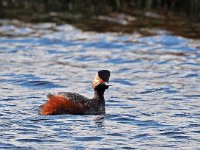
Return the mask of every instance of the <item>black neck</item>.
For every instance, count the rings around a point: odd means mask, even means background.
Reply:
[[[102,113],[105,113],[105,106],[104,91],[106,90],[100,91],[95,90],[94,92],[94,96],[93,101],[95,104],[96,109],[95,107],[95,109]]]
[[[95,90],[94,93],[94,99],[98,100],[100,102],[104,102],[105,103],[104,95],[104,91],[99,91]]]

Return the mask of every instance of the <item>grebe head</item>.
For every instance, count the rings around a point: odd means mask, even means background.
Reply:
[[[109,88],[110,85],[108,84],[110,76],[110,71],[106,70],[100,70],[93,81],[92,86],[95,90],[100,91],[104,91]]]

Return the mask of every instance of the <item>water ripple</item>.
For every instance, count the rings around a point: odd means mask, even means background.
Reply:
[[[29,24],[15,25],[11,24],[0,26],[1,37],[0,38],[0,64],[1,68],[0,77],[0,108],[1,110],[0,115],[1,119],[0,126],[0,149],[111,149],[167,149],[171,148],[176,149],[199,149],[200,141],[199,120],[200,122],[199,103],[199,86],[200,80],[199,75],[200,51],[199,47],[192,46],[193,40],[171,35],[161,35],[142,37],[136,33],[132,34],[104,33],[84,32],[69,25],[57,25],[53,23]],[[110,83],[113,85],[105,93],[107,114],[104,116],[77,116],[71,115],[49,116],[38,116],[37,111],[38,107],[46,101],[46,93],[51,92],[56,93],[62,91],[67,91],[76,92],[92,98],[91,82],[96,72],[101,69],[107,69],[111,70],[111,78]]]

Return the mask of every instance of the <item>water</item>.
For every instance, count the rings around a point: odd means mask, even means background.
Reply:
[[[145,37],[138,34],[106,33],[84,32],[67,24],[63,25],[57,25],[52,23],[30,24],[21,23],[17,21],[10,22],[5,20],[1,21],[0,32],[0,128],[0,149],[200,149],[200,101],[200,90],[199,86],[200,80],[200,50],[198,40],[194,40],[171,35],[165,31],[157,31],[157,35]],[[36,109],[47,100],[46,95],[49,92],[56,93],[62,91],[69,91],[79,93],[88,97],[92,97],[93,91],[91,87],[91,83],[96,73],[99,69],[109,69],[111,72],[111,78],[110,82],[112,85],[105,94],[106,102],[106,110],[107,114],[104,116],[79,116],[69,115],[47,116],[39,116]]]

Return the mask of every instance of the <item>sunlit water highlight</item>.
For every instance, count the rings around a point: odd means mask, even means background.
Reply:
[[[192,40],[171,35],[163,31],[158,31],[158,35],[149,37],[143,37],[135,33],[131,35],[112,33],[105,33],[83,32],[69,25],[58,25],[48,23],[44,24],[29,24],[21,25],[3,24],[0,27],[0,85],[0,149],[166,149],[170,148],[187,149],[200,149],[200,90],[199,86],[200,80],[200,48],[192,44]],[[37,113],[37,107],[46,101],[46,94],[49,92],[56,93],[62,91],[67,91],[76,92],[89,97],[93,97],[93,91],[90,83],[99,69],[108,69],[112,72],[110,82],[113,86],[105,93],[106,101],[106,110],[107,114],[104,116],[75,116],[71,115],[49,116],[39,116]]]

